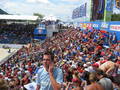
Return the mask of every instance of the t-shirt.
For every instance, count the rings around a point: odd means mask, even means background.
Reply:
[[[103,78],[99,80],[99,82],[103,87],[105,90],[113,90],[113,88],[112,81],[108,78]]]
[[[46,71],[44,67],[41,67],[38,72],[37,78],[36,82],[37,80],[37,85],[40,85],[40,90],[53,90],[53,88],[51,84],[49,73]],[[57,83],[61,83],[59,84],[63,83],[63,73],[61,69],[56,67],[53,69],[53,75]]]

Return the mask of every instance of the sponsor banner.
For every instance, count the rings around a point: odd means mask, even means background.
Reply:
[[[91,22],[93,23],[92,26],[94,29],[100,29],[101,22]]]
[[[113,0],[106,0],[106,11],[108,11],[112,12],[113,10]]]
[[[98,0],[99,4],[98,3],[98,8],[97,13],[104,13],[104,10],[105,6],[104,8],[105,4],[105,0]]]
[[[104,30],[112,33],[116,33],[117,39],[118,40],[120,40],[120,22],[118,21],[114,22],[81,22],[80,25],[81,30],[90,29],[95,28],[93,29]]]
[[[93,29],[91,28],[104,30],[111,31],[120,31],[120,22],[83,22],[79,24],[80,28],[87,29]]]
[[[96,29],[97,28],[98,29],[99,28],[99,24],[95,24],[95,23],[91,26]]]
[[[88,23],[87,25],[87,29],[92,29],[92,23]]]
[[[72,19],[74,19],[86,16],[86,9],[87,3],[82,4],[79,8],[78,6],[77,8],[73,10],[72,17]]]
[[[111,21],[111,16],[113,12],[113,2],[114,4],[113,0],[105,0],[105,5],[104,18],[105,23],[107,21]]]
[[[87,24],[85,22],[83,25],[83,29],[87,29]]]
[[[109,28],[109,23],[103,22],[102,21],[100,29],[101,28],[103,30],[108,30]]]
[[[110,30],[115,31],[120,31],[120,25],[110,25]]]
[[[92,23],[80,23],[80,28],[83,29],[92,29],[93,27],[92,28]]]

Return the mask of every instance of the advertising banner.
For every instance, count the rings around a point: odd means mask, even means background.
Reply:
[[[120,21],[114,21],[110,22],[81,22],[80,25],[81,30],[90,29],[90,30],[93,29],[107,31],[112,33],[116,33],[117,39],[118,40],[120,40]]]
[[[109,29],[109,23],[107,22],[101,22],[100,30],[101,28],[101,30],[105,30],[108,31]]]
[[[100,28],[101,22],[91,22],[93,23],[92,26],[93,28],[99,30]]]
[[[113,4],[114,4],[113,0],[105,0],[105,4],[104,17],[104,21],[111,21],[111,16],[113,12]]]
[[[120,31],[120,25],[110,25],[110,30],[115,31]]]
[[[93,6],[92,5],[92,0],[80,0],[79,3],[80,1],[80,5],[74,9],[73,9],[71,17],[74,23],[78,22],[81,21],[79,22],[90,21],[91,19],[91,14],[92,12],[91,11]]]
[[[78,6],[77,8],[73,10],[72,17],[72,19],[80,18],[81,17],[86,16],[86,9],[87,3],[82,4],[79,8]]]
[[[39,39],[43,40],[46,39],[47,33],[47,31],[44,26],[40,26],[42,27],[38,26],[37,28],[35,28],[33,33],[34,35],[34,39]]]
[[[105,0],[98,0],[99,2],[98,8],[97,12],[100,13],[102,13],[103,15],[104,12]]]

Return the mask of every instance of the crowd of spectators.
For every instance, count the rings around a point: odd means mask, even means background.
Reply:
[[[34,79],[34,77],[36,73],[34,72],[41,64],[41,52],[42,48],[41,50],[40,46],[36,45],[33,47],[30,46],[32,45],[28,45],[28,47],[23,46],[18,52],[3,64],[0,67],[0,78],[4,78],[7,82],[7,84],[9,87],[10,88],[6,90],[21,90],[23,85],[25,85],[33,81]],[[1,88],[0,90],[2,90]]]
[[[0,25],[0,43],[7,44],[5,43],[9,44],[7,43],[12,44],[25,44],[30,43],[33,37],[33,33],[35,28],[36,28],[36,25],[34,24],[26,24],[28,25],[21,24],[17,24],[13,23],[11,24],[4,24]]]
[[[29,44],[28,47],[24,47],[17,52],[16,54],[3,64],[0,67],[0,78],[2,78],[8,82],[7,87],[11,90],[20,90],[24,88],[24,85],[28,84],[35,81],[37,73],[42,63],[42,55],[41,53],[45,50],[49,50],[53,52],[55,57],[54,56],[56,66],[61,67],[64,73],[64,82],[62,85],[61,89],[64,90],[114,90],[119,90],[120,88],[120,45],[115,38],[115,36],[108,32],[97,30],[84,30],[84,31],[72,29],[68,29],[67,31],[59,33],[53,37],[46,39],[44,43],[40,44]]]

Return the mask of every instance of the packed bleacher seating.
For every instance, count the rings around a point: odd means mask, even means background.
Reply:
[[[41,64],[42,64],[42,55],[41,55],[45,50],[49,50],[53,52],[55,56],[55,60],[56,66],[57,66],[63,69],[64,75],[64,82],[61,90],[94,90],[93,88],[96,86],[102,88],[99,90],[119,90],[120,88],[120,43],[117,43],[117,41],[110,33],[101,31],[99,30],[89,30],[79,31],[81,30],[68,29],[67,31],[59,33],[53,37],[46,39],[45,42],[40,45],[38,44],[30,44],[28,45],[30,46],[21,48],[16,54],[3,64],[0,67],[0,78],[2,78],[7,81],[9,90],[23,90],[24,86],[25,85],[35,81],[36,76]],[[72,88],[76,88],[77,89],[72,89]]]
[[[14,44],[25,44],[30,43],[33,37],[33,33],[35,28],[36,28],[36,25],[32,24],[26,24],[28,25],[21,24],[17,24],[14,23],[10,24],[4,24],[0,25],[0,43],[2,43],[7,44],[5,43]]]

